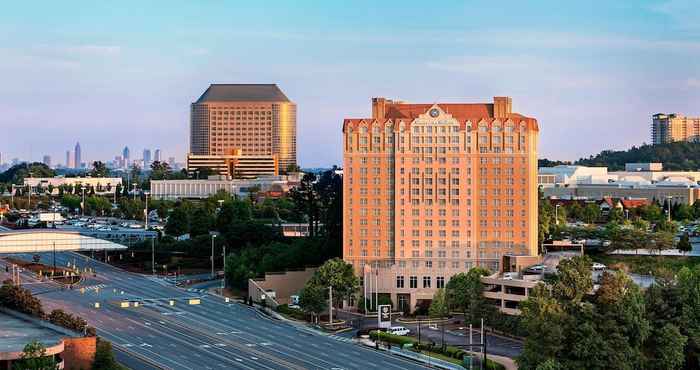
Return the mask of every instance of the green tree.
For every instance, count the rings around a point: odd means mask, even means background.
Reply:
[[[692,245],[691,245],[688,233],[684,233],[677,244],[677,249],[682,252],[685,253],[692,251]]]
[[[519,369],[535,369],[541,364],[554,362],[562,357],[561,352],[566,349],[567,332],[571,319],[561,303],[553,296],[545,285],[541,283],[534,288],[528,300],[524,301],[520,306],[522,313],[523,324],[528,334],[524,343],[522,353],[516,360]]]
[[[616,223],[621,224],[625,221],[624,213],[622,209],[620,208],[614,207],[609,213],[608,218],[608,222]]]
[[[332,287],[334,296],[339,300],[355,292],[359,284],[359,280],[355,275],[352,265],[339,258],[334,258],[325,262],[316,272],[310,280],[313,284],[327,288],[330,286]]]
[[[574,304],[579,303],[588,292],[592,290],[593,286],[593,282],[591,276],[591,270],[592,262],[589,256],[577,256],[570,259],[561,260],[558,266],[558,278],[553,287],[553,295],[559,299],[572,301]]]
[[[92,164],[92,168],[89,174],[92,177],[106,177],[109,175],[109,171],[104,163],[100,161],[94,161]]]
[[[202,207],[197,207],[192,213],[190,220],[190,233],[192,237],[200,235],[205,235],[209,233],[212,229],[213,223],[213,217]]]
[[[650,336],[650,340],[647,346],[648,351],[645,363],[645,369],[662,370],[673,370],[682,368],[685,362],[685,358],[684,347],[687,342],[687,337],[682,334],[677,326],[668,323],[658,329],[654,330],[653,335]]]
[[[307,283],[301,291],[299,297],[299,304],[302,309],[313,317],[315,322],[317,321],[317,317],[326,310],[327,306],[326,291],[323,287],[312,283]]]
[[[114,357],[112,346],[111,342],[108,341],[101,338],[98,338],[96,346],[95,359],[93,365],[93,370],[119,370],[123,368],[117,363]]]
[[[185,234],[189,232],[189,220],[187,210],[181,206],[174,209],[168,217],[166,224],[165,229],[166,234],[177,237],[178,236]]]
[[[314,186],[314,182],[316,181],[316,175],[307,172],[302,178],[299,185],[293,188],[290,192],[290,197],[294,202],[298,211],[306,216],[309,226],[309,236],[313,237],[316,235],[320,211],[320,203],[317,191]]]
[[[589,203],[583,208],[582,213],[583,218],[586,223],[591,224],[595,222],[596,220],[600,218],[600,210],[599,206],[593,203]]]
[[[435,318],[440,318],[449,316],[449,311],[446,299],[445,289],[438,289],[435,293],[431,302],[429,309],[429,316]]]
[[[466,323],[475,323],[483,317],[488,317],[492,309],[492,305],[488,304],[483,295],[483,285],[480,277],[489,275],[489,271],[480,267],[471,268],[467,273],[459,273],[452,276],[446,286],[446,297],[450,307],[463,313]]]
[[[168,163],[159,161],[155,161],[150,165],[151,171],[150,180],[162,180],[169,179],[171,175],[172,171]]]
[[[49,370],[58,369],[58,365],[54,357],[46,354],[46,347],[41,343],[35,340],[25,345],[21,359],[14,362],[13,365],[13,370]]]

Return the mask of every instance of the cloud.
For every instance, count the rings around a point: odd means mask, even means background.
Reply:
[[[87,56],[98,57],[113,57],[121,54],[122,50],[121,46],[111,45],[94,45],[88,44],[86,45],[60,45],[56,46],[50,45],[39,45],[31,49],[35,53],[47,55],[66,57],[80,56],[83,57]]]
[[[700,78],[689,78],[686,82],[687,86],[689,87],[696,88],[700,88]]]

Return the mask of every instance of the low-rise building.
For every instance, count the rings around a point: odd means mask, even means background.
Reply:
[[[25,178],[23,185],[32,187],[32,192],[36,192],[38,188],[42,188],[47,192],[50,186],[52,189],[52,194],[59,194],[59,187],[64,186],[80,187],[83,186],[90,188],[91,187],[95,189],[95,193],[100,194],[112,194],[116,191],[117,185],[122,185],[122,179],[118,177],[114,178],[100,177],[60,177],[40,178]]]
[[[35,340],[42,344],[46,349],[45,356],[52,356],[58,365],[58,369],[91,369],[94,360],[96,345],[96,337],[82,337],[77,334],[47,322],[9,311],[3,309],[0,313],[0,369],[13,369],[13,363],[22,359],[24,347]]]
[[[538,181],[545,197],[600,200],[607,198],[657,200],[662,202],[670,199],[672,203],[692,204],[700,198],[700,171],[663,171],[660,163],[634,163],[626,165],[626,171],[614,171],[610,172],[604,167],[593,167],[564,165],[552,167],[546,167],[538,169]]]
[[[299,183],[301,177],[297,174],[291,175],[269,176],[248,179],[229,179],[219,176],[215,176],[205,180],[155,180],[151,181],[151,195],[153,199],[201,199],[209,197],[221,191],[240,196],[247,196],[251,193],[261,193],[273,197],[277,197],[284,194]]]

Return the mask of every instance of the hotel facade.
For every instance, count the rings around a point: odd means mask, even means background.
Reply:
[[[410,311],[432,299],[436,290],[445,286],[452,275],[480,265],[496,271],[503,255],[537,255],[537,159],[538,127],[536,119],[511,112],[511,98],[495,97],[493,103],[475,104],[412,104],[381,98],[372,98],[372,116],[368,118],[345,119],[343,123],[344,153],[343,255],[362,279],[365,294],[388,294],[398,309]]]
[[[213,161],[220,156],[220,162],[225,162],[229,157],[236,156],[239,162],[244,162],[246,157],[254,157],[256,161],[264,161],[274,163],[277,167],[273,173],[283,172],[290,166],[296,166],[296,105],[274,84],[212,84],[191,107],[190,128],[190,152],[188,156],[188,172],[197,167],[197,162],[201,162],[203,157]],[[236,171],[233,167],[226,170],[232,177]]]

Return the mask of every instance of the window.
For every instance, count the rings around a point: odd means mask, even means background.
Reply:
[[[443,289],[445,285],[445,278],[441,276],[438,276],[436,279],[436,287],[439,289]]]
[[[396,287],[399,288],[404,288],[404,276],[397,276],[396,281]]]
[[[410,276],[409,281],[409,287],[412,289],[416,289],[417,287],[417,276]]]
[[[431,277],[429,276],[424,276],[423,279],[423,288],[431,288]]]

